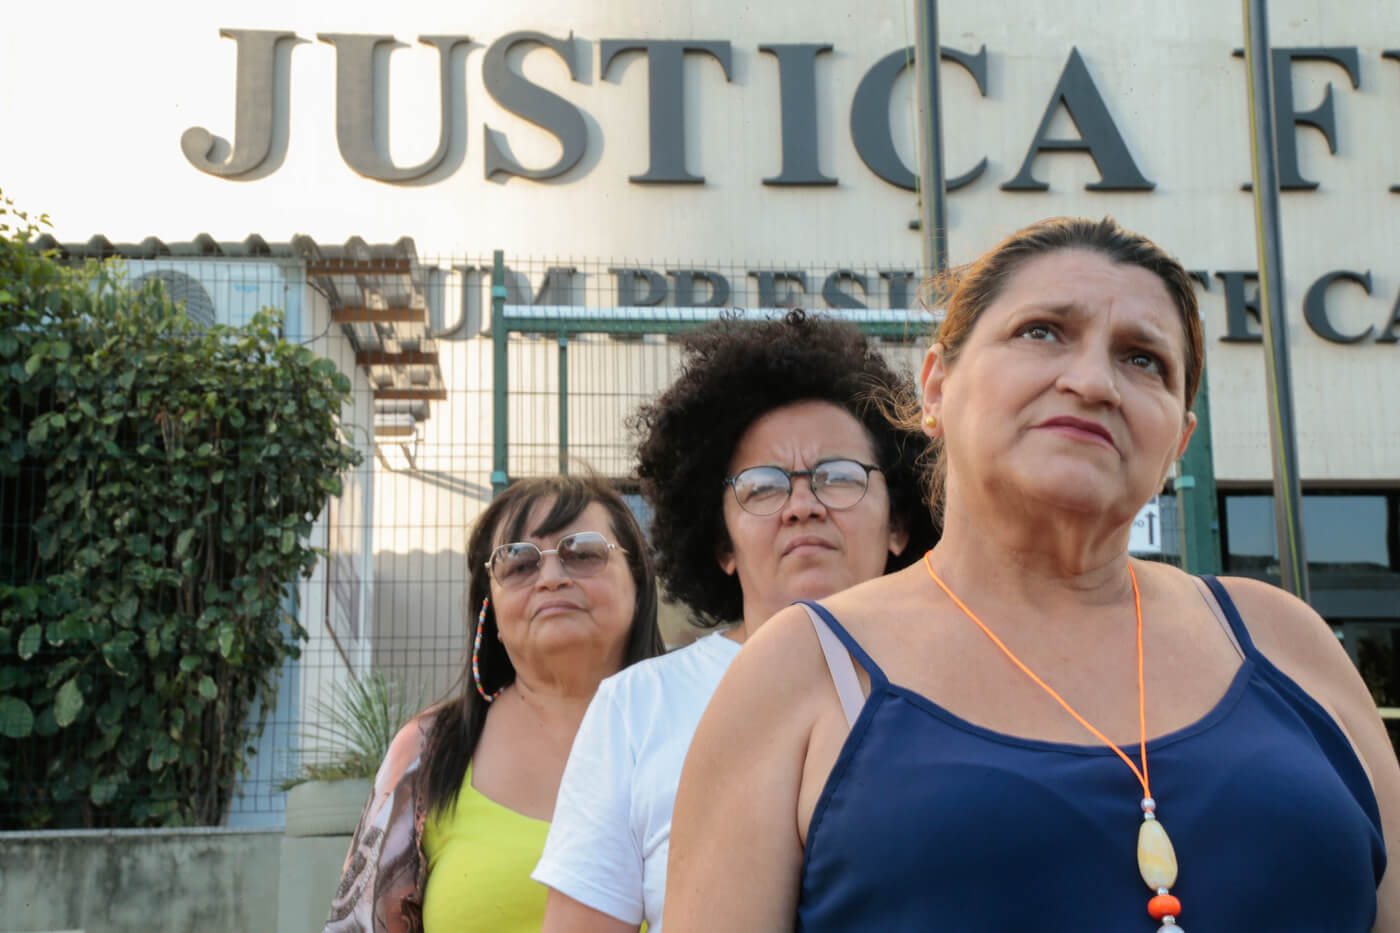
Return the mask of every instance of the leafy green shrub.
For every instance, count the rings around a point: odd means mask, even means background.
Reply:
[[[305,635],[292,612],[295,578],[312,572],[318,552],[306,543],[315,518],[360,456],[343,436],[339,416],[351,386],[333,363],[279,337],[279,314],[264,310],[247,327],[201,329],[167,298],[159,281],[133,292],[109,264],[70,269],[31,248],[37,225],[0,198],[0,512],[0,787],[0,828],[214,824],[223,820],[237,776],[245,772],[266,711],[273,706],[279,669]]]

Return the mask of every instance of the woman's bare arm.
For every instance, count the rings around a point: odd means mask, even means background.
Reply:
[[[744,933],[792,930],[794,925],[803,853],[797,822],[797,804],[803,777],[808,737],[823,700],[825,665],[806,613],[789,608],[764,625],[750,640],[724,677],[702,720],[688,754],[679,787],[673,819],[664,918],[666,933]]]
[[[549,890],[541,933],[636,933],[640,928],[639,924],[629,923],[587,906],[555,889]]]
[[[1383,834],[1390,862],[1379,889],[1375,933],[1400,933],[1400,790],[1400,765],[1369,690],[1326,622],[1306,604],[1274,586],[1247,578],[1228,578],[1223,580],[1260,651],[1327,709],[1345,733],[1368,775],[1381,813]]]

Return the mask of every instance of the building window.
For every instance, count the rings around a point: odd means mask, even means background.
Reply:
[[[1400,556],[1396,552],[1396,494],[1343,491],[1318,491],[1302,496],[1302,520],[1309,573],[1393,574],[1400,570]],[[1224,561],[1227,572],[1255,575],[1279,574],[1279,566],[1273,495],[1266,492],[1252,493],[1224,493],[1221,513],[1224,523]]]
[[[1393,622],[1349,621],[1332,626],[1358,669],[1380,711],[1392,743],[1400,756],[1400,625]]]
[[[1400,494],[1392,491],[1318,490],[1303,494],[1302,519],[1312,607],[1326,619],[1364,680],[1382,716],[1394,746],[1400,754]],[[1279,566],[1273,496],[1267,490],[1222,492],[1220,502],[1225,571],[1278,582]]]

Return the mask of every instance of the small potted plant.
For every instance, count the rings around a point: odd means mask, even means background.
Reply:
[[[417,706],[400,684],[378,672],[372,672],[331,688],[312,704],[321,721],[320,727],[303,737],[309,741],[301,750],[302,764],[296,775],[281,784],[287,792],[285,833],[282,842],[277,933],[298,933],[322,927],[343,866],[350,840],[370,793],[372,780],[396,733],[417,711]]]
[[[313,706],[322,723],[302,752],[303,762],[298,773],[281,784],[288,793],[286,808],[286,834],[292,836],[351,835],[370,793],[371,783],[397,732],[419,709],[401,684],[377,671],[332,687],[327,696],[314,701]]]

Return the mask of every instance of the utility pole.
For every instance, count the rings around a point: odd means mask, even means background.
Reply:
[[[947,225],[945,199],[945,178],[942,147],[939,71],[940,51],[938,36],[936,0],[915,0],[915,64],[917,77],[919,185],[921,200],[921,234],[925,274],[937,275],[947,267]]]
[[[1282,587],[1307,602],[1310,596],[1302,525],[1300,483],[1298,474],[1283,288],[1283,267],[1279,212],[1276,135],[1272,66],[1265,0],[1243,0],[1246,69],[1251,130],[1253,196],[1258,258],[1259,296],[1264,347],[1275,510]]]

